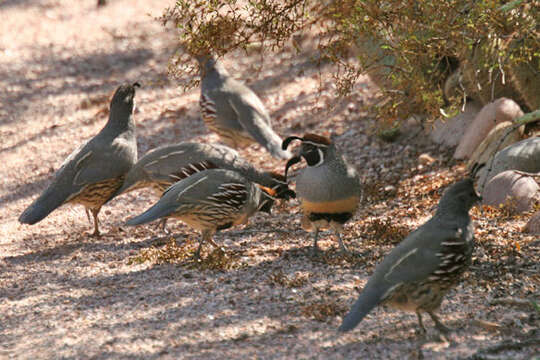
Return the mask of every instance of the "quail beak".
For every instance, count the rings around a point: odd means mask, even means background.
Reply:
[[[273,205],[273,201],[269,200],[270,201],[265,202],[263,206],[261,206],[259,210],[260,212],[264,212],[270,214],[271,214],[271,209]]]
[[[474,206],[476,206],[479,210],[482,216],[484,216],[484,208],[481,206],[483,198],[475,191],[476,197],[475,201],[473,205]]]
[[[295,156],[288,160],[287,164],[286,162],[285,173],[285,178],[287,178],[288,169],[293,165],[301,161],[302,157],[300,156]]]
[[[288,200],[296,198],[296,194],[293,190],[287,189],[287,190],[283,192],[278,194],[278,198],[282,198],[286,200]]]
[[[271,188],[275,191],[275,193],[274,197],[277,199],[283,199],[288,201],[292,198],[296,198],[296,193],[288,187],[288,186],[287,182],[279,182],[279,184]]]
[[[476,198],[477,196],[476,202],[477,204],[481,203],[483,199],[482,196],[480,196],[477,192],[476,194]]]

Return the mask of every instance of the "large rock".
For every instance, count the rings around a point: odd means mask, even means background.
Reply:
[[[473,153],[478,146],[487,136],[492,129],[498,124],[508,121],[512,122],[515,119],[524,115],[519,105],[512,100],[505,98],[501,98],[484,106],[472,122],[467,128],[456,149],[454,154],[454,158],[459,159],[470,158]]]
[[[507,147],[497,153],[493,159],[493,162],[489,161],[478,173],[478,182],[481,186],[498,174],[507,170],[517,170],[525,172],[534,173],[540,172],[540,136],[523,140]],[[487,171],[491,166],[491,171],[487,175]]]
[[[480,111],[482,107],[479,103],[472,101],[468,101],[463,112],[451,118],[445,119],[439,119],[433,124],[433,128],[430,134],[430,137],[432,141],[445,147],[455,147],[463,136],[467,127],[469,126]]]
[[[504,204],[508,206],[512,213],[521,213],[529,210],[534,202],[539,199],[540,192],[540,187],[532,176],[514,171],[505,171],[492,178],[485,187],[482,194],[483,204],[493,206],[497,206]]]
[[[524,229],[524,233],[525,232],[533,234],[540,234],[540,211],[536,211],[538,212],[534,213],[527,223]]]
[[[467,166],[468,170],[471,171],[475,166],[486,164],[488,161],[497,151],[517,142],[520,140],[524,130],[524,126],[516,128],[507,135],[506,134],[514,124],[508,120],[499,124],[489,132],[487,136],[476,149],[471,156]]]

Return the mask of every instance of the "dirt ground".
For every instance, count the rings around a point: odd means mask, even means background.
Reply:
[[[356,255],[345,259],[337,250],[337,243],[330,233],[322,233],[323,257],[311,256],[309,235],[301,229],[298,202],[276,206],[272,215],[256,214],[247,226],[234,228],[216,235],[215,240],[230,252],[227,256],[207,248],[208,263],[197,265],[184,258],[195,246],[199,235],[181,223],[169,221],[173,239],[152,225],[132,228],[123,225],[126,219],[143,211],[157,199],[151,191],[137,191],[118,197],[104,207],[100,216],[103,236],[96,238],[87,234],[92,230],[81,207],[63,206],[35,226],[20,225],[16,218],[49,183],[55,170],[72,150],[99,131],[106,121],[109,96],[120,83],[139,81],[144,85],[136,94],[139,155],[161,144],[185,141],[217,142],[217,137],[207,131],[199,117],[198,88],[185,92],[167,76],[168,59],[175,50],[174,32],[153,19],[174,1],[110,0],[107,6],[97,9],[96,1],[36,0],[5,0],[0,2],[0,217],[0,358],[47,359],[51,358],[280,359],[528,359],[540,356],[539,310],[530,300],[539,301],[540,239],[521,232],[528,216],[511,217],[503,210],[471,211],[477,224],[477,245],[472,267],[460,285],[448,295],[440,311],[442,321],[457,330],[447,338],[440,338],[427,318],[428,335],[418,335],[415,315],[380,307],[371,313],[355,330],[342,336],[335,331],[375,266],[397,242],[431,215],[443,188],[464,174],[464,165],[451,160],[451,154],[426,141],[426,135],[409,131],[390,144],[379,139],[368,107],[375,99],[376,90],[367,78],[360,80],[351,96],[338,100],[331,76],[333,66],[316,67],[308,47],[300,55],[289,49],[263,57],[232,54],[224,60],[232,75],[248,83],[260,95],[273,117],[276,130],[284,136],[308,131],[331,135],[363,176],[366,196],[358,213],[345,230],[344,240]],[[272,159],[256,145],[241,153],[258,166],[282,171],[285,163]],[[427,154],[435,160],[429,164],[420,163],[419,154]]]

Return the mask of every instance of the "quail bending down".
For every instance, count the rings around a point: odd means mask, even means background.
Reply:
[[[254,184],[237,172],[223,169],[212,169],[198,172],[176,183],[166,190],[158,202],[142,214],[128,221],[127,225],[137,225],[147,223],[160,218],[177,218],[203,233],[195,255],[198,259],[203,244],[206,240],[216,247],[216,243],[212,239],[213,234],[219,230],[226,229],[235,225],[247,223],[248,218],[256,212],[261,211],[269,212],[273,204],[275,192],[271,189]]]
[[[239,156],[236,151],[226,146],[220,145],[189,142],[184,142],[172,145],[166,145],[152,150],[139,159],[127,174],[122,187],[117,192],[115,196],[140,188],[151,187],[160,195],[172,184],[198,172],[213,168],[227,169],[237,171],[249,180],[261,185],[275,190],[278,198],[286,198],[295,197],[295,193],[289,189],[284,176],[273,172],[263,172],[258,170],[248,162]]]
[[[329,138],[313,134],[306,134],[303,138],[294,136],[285,139],[282,145],[283,149],[287,148],[291,141],[299,139],[302,143],[298,156],[292,158],[286,163],[285,176],[290,166],[301,161],[302,156],[306,161],[308,166],[300,172],[296,179],[296,192],[300,200],[304,215],[301,225],[307,230],[312,230],[314,239],[314,249],[318,251],[318,232],[321,227],[331,227],[335,232],[338,238],[341,249],[344,253],[348,251],[341,238],[340,232],[347,221],[352,218],[357,209],[361,196],[361,190],[359,178],[357,172],[345,159]]]
[[[413,232],[389,253],[377,267],[350,311],[344,319],[339,331],[347,331],[352,329],[378,304],[386,304],[399,309],[416,312],[421,330],[425,331],[421,316],[421,312],[427,312],[433,320],[438,330],[446,333],[449,329],[442,324],[434,313],[440,306],[443,298],[448,291],[457,284],[462,274],[470,266],[473,249],[473,224],[468,213],[471,208],[480,198],[475,191],[471,178],[457,182],[448,188],[442,196],[435,214],[432,218]]]
[[[103,129],[93,138],[69,155],[57,172],[51,184],[19,217],[20,223],[31,224],[39,222],[55,209],[66,203],[75,203],[84,205],[87,211],[92,213],[94,221],[94,235],[99,235],[98,214],[101,208],[122,185],[125,175],[137,160],[137,151],[135,125],[132,116],[134,105],[135,87],[141,86],[137,83],[120,85],[111,100],[109,120]]]
[[[202,118],[208,128],[218,134],[225,144],[234,148],[244,148],[256,141],[269,151],[273,157],[285,159],[290,158],[291,154],[281,149],[282,139],[274,132],[268,113],[259,97],[249,88],[240,82],[232,78],[220,62],[210,55],[201,55],[196,57],[199,62],[201,77],[201,89],[200,104]]]

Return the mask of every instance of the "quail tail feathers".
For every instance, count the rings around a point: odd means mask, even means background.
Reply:
[[[382,297],[387,289],[382,287],[376,287],[378,288],[365,289],[361,294],[357,300],[353,305],[351,309],[344,319],[341,325],[337,331],[344,332],[351,330],[356,327],[358,323],[362,321],[365,316],[374,308],[380,303]]]
[[[167,216],[174,212],[176,207],[174,205],[166,206],[162,206],[162,204],[156,204],[150,208],[143,213],[127,221],[126,224],[130,226],[145,224],[153,221]]]
[[[40,196],[22,213],[18,219],[20,223],[32,225],[42,220],[54,210],[64,203],[71,193],[71,189],[62,186],[58,186],[54,183],[46,189],[47,190]]]

